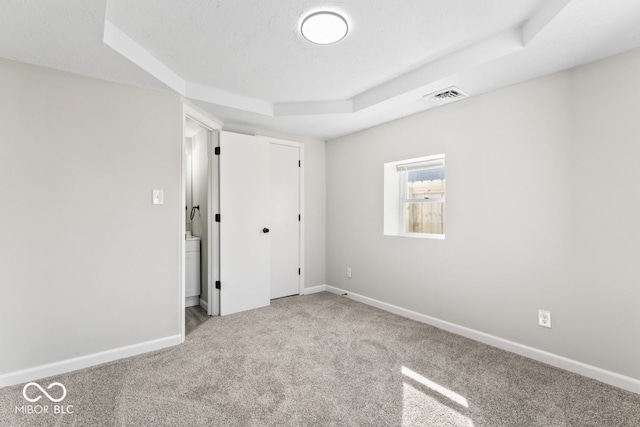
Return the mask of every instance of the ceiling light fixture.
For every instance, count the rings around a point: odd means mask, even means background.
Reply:
[[[316,44],[324,45],[336,43],[344,38],[347,34],[349,29],[348,24],[345,18],[337,13],[328,11],[321,11],[310,14],[302,21],[301,28],[302,35],[309,41]]]

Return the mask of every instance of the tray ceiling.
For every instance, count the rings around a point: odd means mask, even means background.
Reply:
[[[311,44],[299,34],[299,24],[306,14],[319,9],[317,0],[284,0],[273,3],[250,0],[220,1],[203,0],[107,1],[58,0],[54,3],[26,0],[19,2],[3,1],[0,17],[0,56],[143,87],[178,91],[229,125],[246,126],[282,133],[328,139],[434,107],[421,96],[455,85],[472,96],[608,56],[640,45],[640,3],[635,0],[600,1],[596,0],[421,0],[394,2],[378,0],[328,1],[326,9],[339,12],[349,20],[350,33],[338,44],[324,46]]]

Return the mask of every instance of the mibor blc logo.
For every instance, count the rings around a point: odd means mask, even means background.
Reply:
[[[30,382],[23,387],[22,394],[25,400],[31,403],[39,402],[44,395],[54,405],[50,405],[44,401],[45,403],[34,405],[24,405],[15,407],[15,414],[74,414],[73,405],[62,405],[58,403],[63,401],[67,395],[67,391],[65,386],[59,382],[54,382],[48,385],[46,389],[36,382]]]
[[[34,398],[30,398],[27,394],[28,387],[36,387],[43,394],[52,402],[57,403],[62,401],[66,396],[67,392],[66,387],[62,384],[58,382],[51,383],[46,389],[50,389],[57,386],[62,389],[62,396],[58,398],[54,398],[43,389],[39,384],[34,382],[30,382],[24,386],[23,391],[23,395],[26,400],[33,403],[39,401],[43,396],[38,396]]]

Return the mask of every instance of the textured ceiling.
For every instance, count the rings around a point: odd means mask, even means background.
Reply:
[[[434,107],[421,96],[454,85],[473,96],[598,59],[640,46],[640,0],[414,0],[394,1],[334,0],[322,3],[310,0],[280,0],[276,3],[253,0],[153,0],[55,0],[0,0],[0,57],[51,67],[94,77],[149,88],[175,91],[195,102],[229,127],[259,129],[276,133],[329,139]],[[351,24],[351,32],[340,44],[319,46],[305,42],[297,32],[300,18],[320,5],[344,12]]]
[[[318,9],[319,2],[314,0],[279,0],[275,2],[247,0],[223,1],[199,0],[157,0],[151,3],[127,0],[109,0],[108,18],[111,22],[167,66],[188,81],[271,102],[292,102],[344,100],[420,65],[447,50],[519,25],[526,21],[544,1],[538,0],[423,0],[419,1],[355,0],[328,3],[331,10],[339,11],[349,18],[350,32],[344,40],[334,45],[326,46],[310,44],[299,33],[300,20],[310,11]]]
[[[165,85],[103,43],[103,33],[106,5],[106,0],[57,0],[53,1],[23,0],[0,0],[0,57],[62,70],[97,78],[149,88],[166,89]]]

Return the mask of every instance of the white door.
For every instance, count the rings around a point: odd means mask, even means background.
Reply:
[[[271,178],[270,182],[271,200],[271,246],[271,298],[278,298],[299,293],[299,284],[300,278],[299,271],[300,265],[299,261],[300,205],[300,169],[299,164],[300,156],[298,147],[283,145],[271,142],[270,146]]]
[[[220,178],[220,279],[221,283],[220,296],[220,314],[225,315],[270,305],[270,236],[269,231],[270,207],[270,144],[266,140],[252,136],[224,132],[220,132],[219,174]]]

